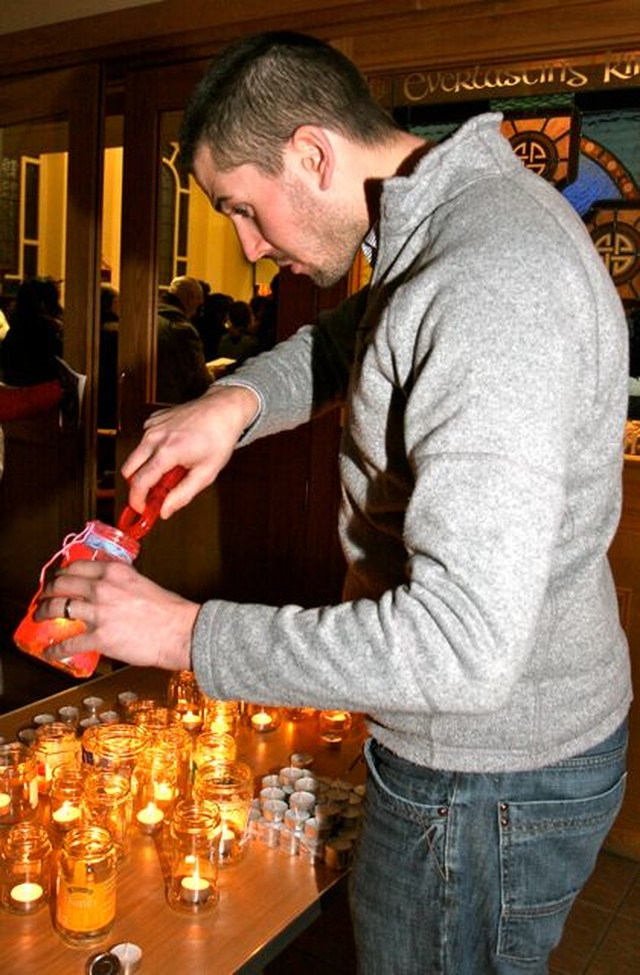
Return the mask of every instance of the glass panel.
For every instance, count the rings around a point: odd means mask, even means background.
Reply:
[[[0,311],[4,317],[0,322],[4,329],[9,328],[1,347],[0,365],[3,379],[8,385],[27,386],[55,378],[60,374],[56,356],[64,356],[64,297],[68,147],[68,126],[66,121],[54,119],[10,126],[0,129]]]
[[[104,175],[101,251],[100,321],[98,372],[96,475],[96,508],[98,519],[113,525],[115,516],[116,444],[118,428],[120,317],[120,262],[123,160],[123,119],[121,115],[109,115],[106,120],[105,132]]]
[[[162,115],[160,141],[161,167],[159,183],[157,252],[158,279],[156,400],[178,402],[199,394],[212,378],[231,368],[247,354],[255,354],[262,346],[257,334],[259,327],[271,345],[273,332],[265,304],[271,297],[271,283],[278,271],[277,265],[266,259],[254,265],[246,260],[229,220],[216,213],[191,176],[186,175],[179,167],[177,142],[181,112],[167,112]],[[171,282],[182,276],[193,278],[202,286],[202,300],[185,307]],[[233,302],[234,312],[242,323],[239,339],[230,324],[226,313]],[[228,339],[233,330],[233,341],[227,341],[224,352],[219,350],[221,338]],[[255,309],[250,308],[256,298]]]

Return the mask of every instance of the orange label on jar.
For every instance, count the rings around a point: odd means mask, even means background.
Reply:
[[[66,930],[78,933],[87,933],[101,929],[112,922],[115,916],[116,902],[116,879],[114,874],[104,881],[98,882],[89,887],[83,887],[61,881],[57,893],[57,921]]]

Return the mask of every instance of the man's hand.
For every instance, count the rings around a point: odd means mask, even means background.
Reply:
[[[166,518],[189,503],[199,492],[212,483],[229,460],[242,433],[257,415],[260,405],[257,395],[252,390],[242,386],[214,386],[197,399],[153,414],[145,421],[143,438],[122,466],[122,473],[130,485],[129,502],[136,511],[142,511],[149,491],[168,470],[180,464],[188,473],[167,496],[161,511],[161,517]]]
[[[63,616],[66,602],[70,617],[82,621],[86,628],[85,632],[55,645],[45,654],[51,659],[63,659],[76,653],[97,650],[110,658],[141,666],[153,666],[173,670],[190,668],[192,632],[200,606],[160,587],[123,562],[77,561],[58,573],[53,581],[45,587],[35,614],[36,620]]]

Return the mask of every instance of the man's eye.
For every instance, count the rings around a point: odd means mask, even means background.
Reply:
[[[247,218],[251,216],[249,208],[243,205],[238,205],[233,208],[233,215],[245,218]]]

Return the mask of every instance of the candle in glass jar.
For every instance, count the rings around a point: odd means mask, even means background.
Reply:
[[[180,900],[187,904],[204,904],[210,898],[212,891],[212,887],[209,881],[197,875],[183,877],[180,886]]]
[[[72,823],[80,818],[80,809],[69,801],[65,800],[59,808],[52,812],[52,818],[59,826],[68,826]]]
[[[182,721],[183,725],[187,731],[194,731],[200,728],[202,721],[199,713],[188,710],[182,715]]]
[[[165,802],[169,802],[173,799],[175,794],[173,786],[169,783],[165,782],[154,783],[153,790],[156,802],[160,803]]]
[[[20,905],[27,905],[34,906],[43,896],[44,892],[43,888],[40,884],[32,882],[26,882],[15,885],[11,890],[10,893],[11,900]]]
[[[153,802],[149,802],[146,806],[137,813],[137,820],[141,827],[150,831],[156,829],[162,822],[164,818],[164,813]]]
[[[258,712],[251,716],[251,723],[253,728],[258,731],[266,731],[270,729],[273,723],[272,717],[267,712]]]
[[[6,812],[9,807],[11,803],[11,798],[9,794],[5,793],[0,793],[0,815]]]

